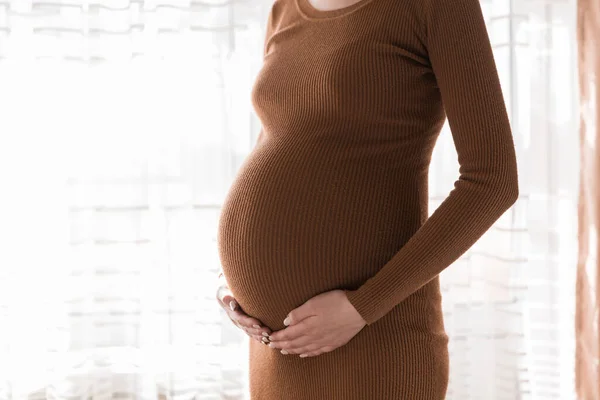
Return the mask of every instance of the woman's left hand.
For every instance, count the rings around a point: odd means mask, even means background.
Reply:
[[[268,346],[281,350],[282,354],[298,354],[302,357],[316,356],[333,350],[346,344],[367,324],[349,301],[343,290],[333,290],[318,295],[310,299],[300,306],[290,312],[284,321],[285,328],[270,334],[269,338],[271,342]]]

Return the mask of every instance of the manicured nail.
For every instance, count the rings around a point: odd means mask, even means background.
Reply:
[[[266,337],[269,337],[269,334],[266,332],[262,332],[262,335]]]
[[[307,357],[307,354],[301,354],[302,355],[298,356],[302,358]]]
[[[290,318],[289,316],[285,318],[283,322],[285,326],[288,326],[289,325],[291,321],[290,322]]]
[[[268,343],[268,346],[272,348],[275,348],[273,344],[274,343]]]
[[[281,352],[282,354],[286,355],[289,353],[284,349],[282,349]]]
[[[268,336],[269,340],[274,341],[273,337],[272,336]]]
[[[263,342],[268,343],[269,341],[267,338],[263,337],[262,340]]]
[[[232,300],[233,301],[230,301],[229,305],[231,310],[234,311],[235,311],[236,303],[236,302]]]
[[[257,329],[261,328],[260,327],[260,325],[254,324],[253,327]]]

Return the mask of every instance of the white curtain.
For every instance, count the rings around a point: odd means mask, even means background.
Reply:
[[[114,0],[13,0],[0,2],[0,224],[0,399],[241,399],[244,392],[244,339],[216,307],[214,282],[219,266],[215,238],[217,218],[229,181],[256,139],[257,131],[249,103],[250,84],[262,54],[264,9],[249,2],[170,0],[144,1]]]
[[[577,257],[578,136],[577,76],[576,72],[577,50],[575,23],[576,2],[547,0],[491,0],[482,2],[516,142],[520,175],[520,199],[459,261],[442,273],[446,328],[450,337],[451,371],[448,399],[490,399],[505,400],[528,399],[574,399],[574,300]],[[456,156],[449,133],[444,130],[436,148],[430,179],[433,208],[446,196],[456,178]]]
[[[215,238],[220,205],[239,165],[254,145],[260,126],[250,104],[250,88],[260,65],[269,1],[171,0],[0,0],[0,400],[17,399],[247,399],[247,340],[216,306],[214,285],[219,264]],[[521,173],[521,199],[465,256],[443,273],[442,281],[451,354],[451,380],[447,399],[573,399],[573,299],[576,235],[577,152],[574,0],[552,1],[482,0],[515,134]],[[438,140],[430,175],[431,213],[449,191],[458,173],[456,155],[447,129]]]

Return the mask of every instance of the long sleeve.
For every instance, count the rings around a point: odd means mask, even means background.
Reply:
[[[459,177],[449,195],[420,228],[394,256],[373,276],[356,289],[345,291],[350,302],[368,324],[372,324],[401,302],[435,277],[468,250],[518,198],[518,180],[516,156],[511,130],[492,50],[480,5],[478,0],[440,0],[423,2],[423,20],[426,27],[425,41],[431,67],[436,78],[460,164]]]

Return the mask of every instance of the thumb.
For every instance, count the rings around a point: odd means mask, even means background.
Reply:
[[[227,306],[233,311],[234,311],[238,308],[238,304],[234,297],[230,295],[225,295],[222,299],[223,303]]]
[[[291,311],[286,317],[282,323],[287,326],[299,323],[306,318],[316,315],[315,311],[310,303],[304,303],[304,304]]]

